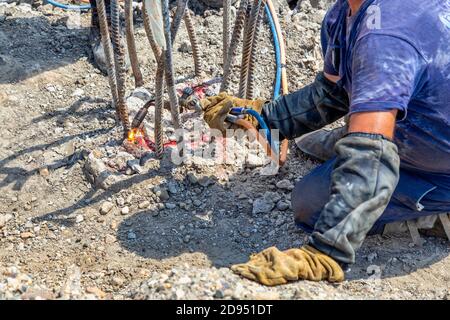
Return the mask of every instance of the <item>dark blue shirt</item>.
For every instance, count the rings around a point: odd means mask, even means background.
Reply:
[[[399,149],[402,167],[431,176],[440,181],[434,181],[450,190],[450,0],[379,0],[371,1],[370,6],[350,17],[346,0],[339,0],[327,14],[323,23],[322,34],[322,43],[325,60],[324,72],[340,76],[350,98],[350,113],[373,111],[399,110],[399,118],[396,128],[395,141]],[[338,48],[345,42],[344,51]],[[345,11],[344,18],[339,14]]]

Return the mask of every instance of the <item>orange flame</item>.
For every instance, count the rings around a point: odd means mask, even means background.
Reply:
[[[130,130],[128,134],[128,140],[131,142],[135,142],[135,143],[139,141],[140,139],[144,139],[145,135],[143,129],[139,128],[134,128]]]
[[[146,136],[145,131],[143,128],[132,128],[128,133],[128,141],[133,144],[146,149],[149,149],[149,147]]]

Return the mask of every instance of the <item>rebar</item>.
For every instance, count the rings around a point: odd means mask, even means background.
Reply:
[[[230,26],[231,6],[231,0],[223,0],[223,54],[223,65],[224,67],[227,60],[227,54],[229,46],[229,38]]]
[[[164,150],[162,126],[162,112],[164,105],[163,97],[164,87],[164,74],[169,93],[170,107],[175,128],[180,128],[178,100],[174,84],[173,75],[173,66],[171,60],[171,54],[172,46],[179,28],[184,11],[178,8],[186,8],[187,4],[187,0],[179,0],[177,4],[177,9],[173,20],[169,28],[167,26],[170,24],[170,18],[168,12],[168,6],[164,5],[165,0],[163,2],[163,13],[164,27],[167,45],[166,51],[157,56],[157,67],[155,85],[155,136],[156,152],[158,157],[162,156]],[[149,30],[149,40],[152,46],[156,46],[160,51],[151,35],[151,30]],[[167,70],[167,57],[168,53],[170,57],[169,61],[172,72],[168,73]],[[175,111],[173,101],[176,101],[176,109]],[[167,33],[169,37],[169,41],[167,41]],[[169,78],[171,75],[171,81]]]
[[[133,15],[133,11],[132,0],[125,0],[125,17],[126,35],[126,39],[129,56],[133,74],[135,82],[135,87],[141,87],[144,85],[143,78],[139,65],[139,62],[136,49],[136,43],[134,33]]]
[[[127,136],[130,129],[130,125],[129,121],[128,112],[125,100],[125,77],[126,73],[125,64],[125,54],[123,45],[121,40],[120,25],[120,17],[118,0],[110,0],[111,12],[111,37],[113,46],[114,56],[114,60],[117,83],[117,87],[118,99],[117,108],[124,130],[124,135]]]
[[[164,145],[162,127],[162,112],[164,104],[163,98],[164,86],[164,70],[163,61],[160,61],[157,68],[155,84],[155,125],[154,129],[156,150],[157,157],[161,157],[164,151]]]
[[[177,32],[186,13],[187,9],[188,0],[178,0],[176,10],[173,18],[172,21],[170,30],[171,30],[172,37]]]
[[[171,109],[172,119],[175,129],[179,129],[181,127],[180,122],[179,111],[179,107],[177,94],[175,89],[175,85],[173,73],[174,73],[172,55],[172,40],[170,19],[169,10],[169,5],[168,0],[163,0],[162,5],[162,11],[164,27],[164,33],[166,41],[166,49],[164,52],[164,62],[166,77],[165,75],[168,92]]]
[[[250,23],[251,19],[251,15],[254,7],[251,0],[249,0],[248,4],[245,18],[243,36],[242,51],[242,55],[240,69],[239,87],[238,92],[239,97],[243,98],[245,96],[247,75],[247,60],[249,59],[251,46],[251,39],[252,35]]]
[[[193,58],[194,62],[195,76],[198,77],[201,75],[202,71],[201,67],[200,54],[200,50],[196,35],[194,26],[189,9],[186,9],[185,15],[184,16],[184,20],[190,41],[191,42]]]
[[[258,20],[259,12],[261,6],[262,0],[254,0],[253,3],[250,14],[251,15],[247,16],[244,30],[244,40],[243,47],[241,68],[239,90],[239,98],[245,98],[246,93],[247,89],[248,69],[250,61],[251,55],[251,50],[255,32],[257,20]]]
[[[236,16],[235,23],[228,50],[227,51],[226,59],[223,68],[223,72],[222,83],[220,88],[220,92],[228,90],[229,82],[229,78],[233,62],[238,46],[240,37],[245,23],[245,19],[251,8],[248,4],[248,0],[241,0],[239,9]]]
[[[156,150],[157,157],[161,157],[164,147],[163,143],[162,122],[163,97],[164,89],[164,67],[163,65],[161,48],[157,44],[152,32],[150,25],[149,17],[147,14],[146,1],[143,1],[143,16],[144,28],[149,42],[156,60],[157,64],[157,69],[155,77],[155,126],[154,131]]]
[[[102,44],[106,60],[108,79],[111,91],[113,103],[115,107],[118,114],[118,98],[116,78],[115,67],[113,57],[114,55],[111,42],[110,37],[109,29],[106,14],[106,10],[104,0],[97,0],[97,12],[99,21],[101,37]]]
[[[262,23],[264,16],[265,11],[264,11],[261,6],[258,16],[254,32],[251,50],[250,59],[248,67],[247,76],[247,80],[246,99],[254,99],[254,75],[255,71],[256,61],[257,46],[260,39],[260,35]]]

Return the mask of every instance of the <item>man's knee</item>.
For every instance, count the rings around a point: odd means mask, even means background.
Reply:
[[[328,200],[328,192],[321,192],[320,188],[314,187],[309,179],[303,179],[297,183],[293,191],[291,199],[295,222],[298,226],[306,231],[312,231],[313,228],[320,215],[321,210]]]
[[[295,221],[298,226],[308,231],[313,229],[314,226],[320,215],[321,210],[328,200],[333,163],[330,161],[316,168],[296,184],[291,198]]]
[[[300,180],[295,186],[294,190],[293,190],[291,198],[292,202],[292,208],[294,213],[295,223],[305,223],[309,221],[314,212],[313,213],[310,206],[309,206],[305,196],[309,192],[307,186]]]

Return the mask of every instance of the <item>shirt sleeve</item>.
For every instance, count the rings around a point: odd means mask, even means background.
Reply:
[[[324,62],[324,72],[328,74],[338,76],[339,74],[338,70],[336,70],[333,63],[332,50],[331,45],[330,47],[332,25],[336,23],[336,14],[338,13],[338,9],[336,5],[327,12],[322,23],[321,30],[321,43],[322,51]]]
[[[416,49],[406,41],[393,36],[377,34],[370,34],[358,40],[355,46],[353,54],[352,69],[352,84],[350,96],[350,113],[381,111],[389,111],[395,109],[399,110],[398,119],[404,119],[407,113],[407,109],[409,102],[414,95],[421,77],[426,66],[426,62]]]

